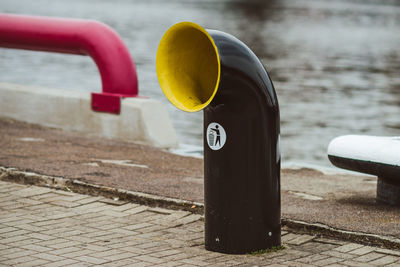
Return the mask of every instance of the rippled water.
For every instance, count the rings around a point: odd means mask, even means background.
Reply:
[[[296,1],[182,0],[169,1],[153,0],[140,1],[128,0],[0,0],[0,12],[95,19],[110,25],[121,35],[131,52],[138,70],[141,94],[166,103],[181,143],[202,147],[202,113],[182,113],[168,103],[159,88],[155,71],[155,56],[158,43],[162,35],[172,24],[182,21],[193,21],[205,27],[229,32],[245,42],[261,59],[269,71],[276,88],[281,108],[281,133],[283,162],[303,162],[324,165],[330,164],[326,158],[326,149],[329,142],[335,136],[346,134],[400,135],[400,1],[364,0],[353,1],[305,0]],[[5,49],[0,49],[0,81],[37,85],[74,90],[100,91],[101,85],[95,64],[87,57]]]

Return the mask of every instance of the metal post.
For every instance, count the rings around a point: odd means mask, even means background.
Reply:
[[[279,136],[280,126],[278,102],[274,87],[262,63],[246,45],[231,35],[215,30],[205,30],[194,23],[184,22],[172,26],[165,34],[161,40],[157,54],[157,71],[161,88],[166,96],[176,107],[189,112],[204,110],[204,174],[205,204],[205,246],[208,250],[226,253],[246,253],[281,245],[280,202],[280,165]]]

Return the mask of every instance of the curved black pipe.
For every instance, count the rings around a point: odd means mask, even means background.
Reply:
[[[215,93],[200,86],[194,90],[191,88],[174,90],[174,86],[180,87],[176,77],[167,78],[159,66],[176,66],[180,69],[180,64],[170,63],[175,58],[170,58],[164,62],[159,61],[160,47],[157,56],[157,70],[161,86],[168,99],[178,107],[188,111],[187,101],[192,101],[197,91],[202,90],[209,92],[204,100],[204,93],[200,94],[193,110],[197,111],[197,105],[204,109],[204,166],[205,216],[205,247],[209,250],[227,253],[246,253],[281,245],[280,228],[280,159],[279,138],[280,129],[279,106],[275,90],[271,80],[261,62],[246,45],[231,35],[216,30],[208,30],[203,32],[210,40],[216,49],[219,70]],[[159,46],[168,47],[171,54],[176,53],[194,58],[197,54],[189,55],[189,51],[196,51],[199,41],[191,46],[179,47],[179,51],[174,51],[173,43],[166,43],[164,38]],[[199,80],[210,76],[204,75],[195,76],[191,70],[190,80],[187,84],[201,84]],[[202,58],[195,62],[199,67],[198,71],[202,73]],[[173,38],[181,39],[179,32],[174,32]],[[182,90],[188,94],[188,98],[181,98]],[[182,60],[182,56],[176,56],[177,60]],[[189,72],[181,74],[185,77]]]
[[[204,134],[210,123],[217,122],[224,127],[227,134],[227,139],[223,149],[216,152],[208,147],[205,135],[204,146],[205,206],[206,248],[210,250],[231,253],[244,253],[280,245],[280,164],[279,141],[280,123],[278,102],[274,87],[263,65],[251,50],[243,43],[231,35],[218,31],[208,30],[218,49],[221,65],[221,76],[218,90],[213,100],[204,110]]]

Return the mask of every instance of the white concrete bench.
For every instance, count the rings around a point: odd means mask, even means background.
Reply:
[[[386,137],[374,136],[352,135],[347,135],[335,138],[330,143],[328,147],[328,157],[332,164],[341,168],[377,176],[378,177],[377,192],[377,200],[383,202],[393,205],[400,206],[400,137]]]

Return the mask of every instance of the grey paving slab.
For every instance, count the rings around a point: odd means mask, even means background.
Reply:
[[[346,266],[371,266],[396,265],[399,261],[399,251],[383,249],[330,239],[284,231],[284,249],[278,251],[251,255],[228,255],[206,251],[204,247],[204,223],[200,215],[166,209],[153,208],[136,204],[124,203],[118,206],[112,201],[106,201],[102,198],[94,198],[77,206],[69,205],[68,201],[75,203],[88,197],[73,193],[63,194],[49,189],[43,190],[34,186],[19,186],[18,190],[23,193],[13,200],[24,204],[24,207],[10,205],[9,201],[0,202],[0,265],[9,266]],[[5,189],[14,187],[12,183],[0,181],[0,192],[6,199],[8,194],[14,194]],[[61,194],[66,205],[61,206],[52,204]],[[39,206],[36,210],[29,209],[30,206]],[[44,198],[39,198],[44,194],[48,195]]]

